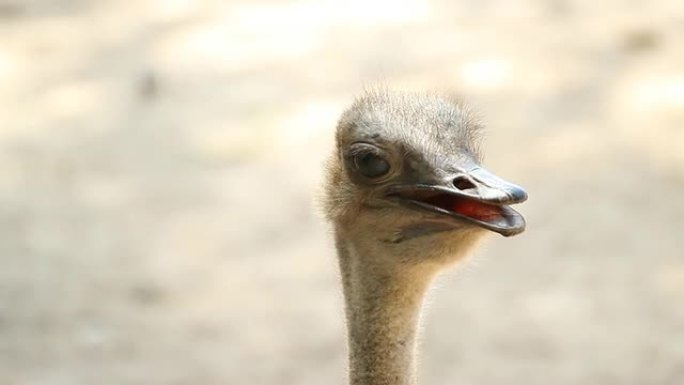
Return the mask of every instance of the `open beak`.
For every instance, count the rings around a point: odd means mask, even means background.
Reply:
[[[433,184],[390,185],[385,191],[387,197],[398,199],[401,203],[415,208],[449,216],[481,227],[498,233],[504,236],[511,236],[523,232],[525,228],[525,221],[523,216],[508,206],[527,200],[527,194],[521,187],[500,178],[481,167],[476,166],[468,171],[452,175],[446,183]]]

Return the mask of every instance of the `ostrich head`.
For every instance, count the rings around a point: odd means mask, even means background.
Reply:
[[[364,93],[342,116],[337,127],[336,150],[329,162],[324,205],[328,219],[334,223],[339,237],[355,240],[355,247],[362,249],[364,255],[374,255],[372,264],[383,268],[417,266],[440,266],[459,259],[488,230],[508,237],[522,232],[526,226],[523,217],[508,205],[524,201],[527,197],[523,189],[496,176],[480,166],[479,135],[481,127],[466,107],[449,99],[430,94],[409,94],[378,90]]]

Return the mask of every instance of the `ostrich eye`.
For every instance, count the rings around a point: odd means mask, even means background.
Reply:
[[[390,169],[390,165],[385,159],[378,155],[370,152],[364,152],[354,156],[354,163],[360,174],[368,178],[377,178],[386,175]]]

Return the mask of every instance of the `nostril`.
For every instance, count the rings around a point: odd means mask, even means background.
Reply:
[[[457,189],[462,190],[466,190],[471,189],[476,187],[469,179],[463,176],[459,176],[454,179],[453,184]]]

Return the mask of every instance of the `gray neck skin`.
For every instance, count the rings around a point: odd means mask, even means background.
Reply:
[[[363,258],[351,242],[343,242],[338,239],[337,243],[345,297],[349,345],[350,385],[415,385],[415,361],[416,333],[423,296],[433,274],[416,268],[388,271],[387,267],[373,265],[374,258]]]

